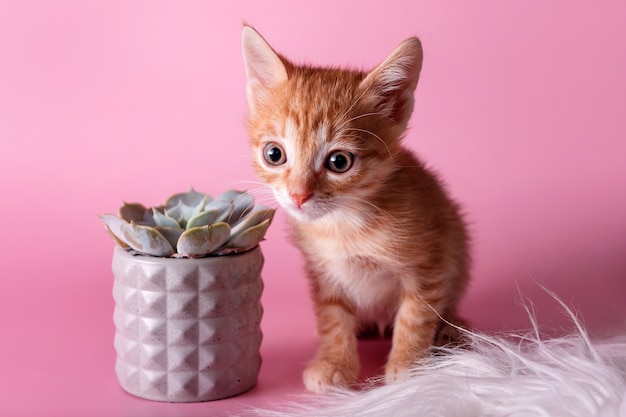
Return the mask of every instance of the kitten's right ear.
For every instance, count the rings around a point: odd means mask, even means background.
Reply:
[[[402,42],[390,56],[381,64],[369,73],[361,83],[361,87],[373,95],[376,105],[376,111],[387,116],[399,124],[405,126],[410,118],[414,101],[413,95],[417,85],[422,65],[423,54],[421,44],[418,38],[413,37]]]
[[[262,102],[266,100],[268,94],[272,88],[287,80],[288,77],[286,67],[279,56],[256,30],[249,26],[244,25],[242,33],[242,47],[247,79],[247,95],[248,103],[251,109],[256,108]]]

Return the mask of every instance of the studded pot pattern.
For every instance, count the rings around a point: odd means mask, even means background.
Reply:
[[[116,374],[123,389],[134,395],[152,400],[174,402],[196,402],[213,400],[234,396],[252,388],[256,383],[261,361],[259,350],[262,336],[260,328],[262,309],[260,299],[263,287],[261,272],[264,259],[258,247],[244,254],[196,259],[157,258],[145,256],[134,256],[119,248],[115,249],[113,259],[114,287],[113,285],[116,361]]]

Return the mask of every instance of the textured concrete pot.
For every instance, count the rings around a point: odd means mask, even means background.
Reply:
[[[256,383],[261,361],[259,350],[262,336],[260,326],[262,311],[260,300],[263,287],[261,272],[264,261],[260,247],[242,254],[194,259],[159,258],[146,256],[134,256],[119,248],[115,248],[113,259],[114,286],[113,295],[115,302],[114,320],[115,326],[116,374],[123,389],[134,395],[151,400],[173,402],[196,402],[214,400],[236,395],[251,389]]]

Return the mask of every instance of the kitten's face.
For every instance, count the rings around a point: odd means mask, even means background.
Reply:
[[[357,208],[381,185],[379,180],[391,169],[391,155],[393,151],[381,137],[385,136],[384,125],[389,123],[376,113],[376,109],[368,107],[362,91],[357,87],[363,75],[357,73],[317,70],[293,78],[275,92],[272,102],[258,108],[250,117],[249,128],[255,165],[260,178],[271,187],[278,202],[290,215],[299,220],[313,220],[331,213],[337,214]]]
[[[368,204],[368,198],[384,186],[384,179],[393,167],[393,157],[412,108],[412,93],[417,80],[406,85],[378,68],[369,74],[355,71],[299,67],[278,56],[252,28],[244,28],[244,54],[248,76],[248,99],[250,107],[248,126],[255,166],[260,179],[271,188],[277,201],[297,221],[310,221],[331,216],[338,220],[351,219]],[[395,74],[410,67],[405,60],[402,68],[394,68]]]

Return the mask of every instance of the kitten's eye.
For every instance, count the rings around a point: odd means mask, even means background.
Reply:
[[[284,151],[281,146],[275,143],[269,143],[264,146],[263,155],[266,162],[271,165],[280,165],[286,163],[286,156]]]
[[[326,163],[326,167],[332,171],[339,173],[344,173],[351,169],[353,164],[354,158],[353,154],[343,150],[339,150],[331,153],[328,158]]]

